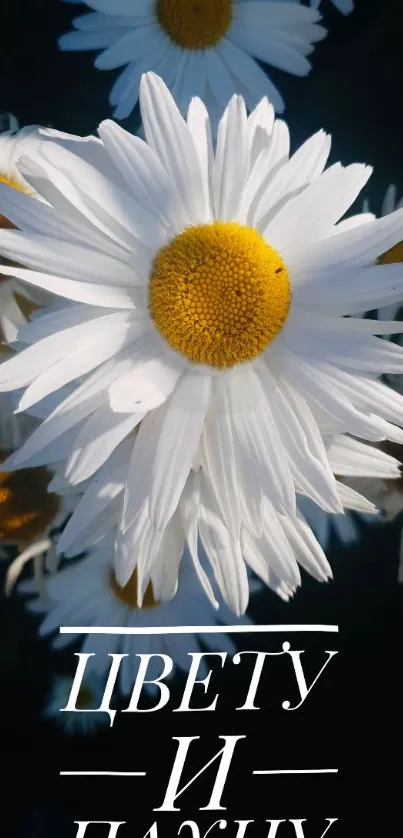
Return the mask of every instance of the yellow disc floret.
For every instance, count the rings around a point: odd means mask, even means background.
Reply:
[[[216,222],[187,228],[158,253],[153,263],[149,287],[149,305],[151,315],[158,330],[171,347],[196,363],[223,369],[254,359],[262,353],[282,328],[289,312],[291,296],[291,287],[286,266],[277,252],[267,244],[257,230],[232,222]]]
[[[195,50],[212,47],[224,37],[232,22],[233,10],[233,0],[156,0],[156,13],[159,24],[172,41],[184,49]]]
[[[59,500],[57,496],[47,491],[52,475],[44,466],[28,469],[23,469],[13,472],[0,472],[0,541],[19,546],[27,544],[39,537],[48,531],[59,509]]]
[[[110,589],[119,601],[131,609],[137,610],[139,608],[138,603],[138,584],[137,571],[135,568],[127,584],[122,588],[118,583],[114,571],[110,571],[109,579]],[[144,609],[150,609],[160,605],[159,601],[154,598],[152,583],[150,582],[145,591],[141,608]]]

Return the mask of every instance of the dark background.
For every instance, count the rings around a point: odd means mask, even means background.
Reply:
[[[201,752],[191,765],[192,775],[218,750],[218,734],[248,734],[249,744],[240,749],[223,798],[229,812],[198,816],[197,807],[206,805],[210,788],[207,776],[184,796],[182,817],[160,815],[160,838],[172,838],[182,820],[193,819],[207,827],[220,817],[257,820],[251,838],[267,838],[266,818],[313,818],[305,838],[320,838],[325,817],[340,817],[340,824],[329,831],[329,836],[357,836],[398,835],[401,829],[401,780],[403,676],[403,588],[397,584],[398,545],[401,520],[387,528],[363,527],[359,546],[346,550],[334,542],[330,554],[335,580],[323,586],[308,578],[292,603],[285,605],[268,591],[254,598],[250,614],[259,623],[339,623],[340,636],[289,636],[293,648],[305,649],[313,675],[324,661],[324,648],[341,651],[301,710],[290,714],[280,709],[289,683],[285,674],[269,666],[259,694],[261,712],[233,712],[245,694],[246,678],[230,662],[216,682],[221,695],[216,713],[172,714],[170,709],[153,714],[117,717],[114,728],[91,738],[65,737],[56,726],[41,721],[41,711],[53,672],[71,671],[72,655],[52,653],[47,642],[37,638],[35,618],[27,616],[18,597],[0,604],[0,742],[2,750],[0,833],[15,838],[75,837],[75,819],[115,819],[130,822],[121,837],[142,838],[155,818],[150,809],[161,804],[175,749],[170,736],[204,734]],[[378,212],[387,185],[396,181],[403,195],[402,139],[403,73],[403,0],[356,0],[356,12],[345,18],[327,2],[322,7],[330,35],[315,50],[312,73],[306,80],[272,72],[284,95],[294,148],[321,126],[333,135],[332,160],[367,162],[376,168],[367,191],[373,211]],[[1,17],[0,82],[0,110],[14,112],[21,125],[38,123],[79,134],[93,133],[98,122],[110,114],[107,95],[116,74],[93,69],[93,53],[59,53],[55,39],[69,28],[71,18],[87,9],[53,0],[3,0]],[[58,778],[59,769],[147,770],[146,780],[78,780]],[[339,777],[252,778],[252,768],[340,767]],[[239,648],[276,650],[287,637],[239,636]],[[184,680],[176,679],[170,708],[178,707]],[[108,830],[97,827],[88,837],[103,838]],[[122,123],[128,128],[136,128],[136,115]],[[278,838],[294,835],[280,828]]]

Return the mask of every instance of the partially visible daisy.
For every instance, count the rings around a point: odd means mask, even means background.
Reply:
[[[354,0],[329,0],[339,11],[346,15],[352,12],[354,8]],[[318,9],[323,1],[324,0],[310,0],[311,8]],[[76,2],[76,0],[68,0],[68,2]]]
[[[364,164],[326,167],[331,140],[320,130],[290,157],[288,131],[283,121],[274,122],[273,108],[264,99],[248,119],[243,98],[233,97],[219,126],[214,150],[208,115],[200,99],[193,100],[185,123],[161,78],[147,73],[140,88],[146,143],[109,120],[98,128],[102,144],[75,141],[75,151],[47,139],[35,148],[32,159],[20,164],[34,186],[52,197],[52,208],[22,196],[19,202],[19,230],[0,231],[0,251],[29,267],[17,270],[18,278],[72,301],[56,312],[41,314],[18,331],[18,341],[28,347],[0,366],[0,390],[25,389],[18,408],[25,411],[69,383],[73,388],[5,466],[12,469],[53,462],[55,449],[68,439],[61,477],[72,486],[89,485],[97,502],[98,528],[113,529],[117,580],[124,587],[137,569],[139,606],[151,579],[157,597],[175,594],[181,557],[186,543],[203,585],[197,549],[200,537],[225,600],[237,615],[245,612],[248,601],[248,565],[266,581],[276,557],[286,565],[291,587],[300,554],[323,580],[330,574],[321,550],[296,508],[297,494],[305,495],[331,513],[342,513],[347,492],[339,485],[323,439],[324,435],[350,435],[373,443],[386,438],[403,443],[403,398],[378,380],[381,373],[403,371],[403,349],[375,336],[401,331],[401,324],[345,317],[398,300],[403,294],[402,266],[376,264],[377,257],[403,238],[403,210],[378,220],[369,213],[342,220],[372,173]],[[363,469],[378,456],[365,443],[350,441]],[[74,527],[81,528],[83,508],[76,510]],[[389,459],[385,468],[396,477],[396,460]],[[124,453],[125,478],[115,477]],[[0,205],[12,212],[6,195]],[[101,472],[103,495],[97,496]],[[76,553],[84,547],[77,537]]]
[[[384,217],[403,208],[403,197],[399,199],[396,184],[390,184],[386,191],[382,202],[381,211],[381,216]],[[380,264],[394,264],[399,262],[403,262],[403,238],[393,246],[380,255],[378,260]],[[363,212],[368,213],[370,208],[367,198],[363,203]],[[387,311],[390,312],[396,311],[401,302],[398,300],[393,309],[388,307]]]
[[[17,556],[11,561],[6,574],[6,594],[10,594],[16,581],[27,562],[33,561],[37,584],[41,586],[44,566],[48,571],[55,571],[59,563],[59,556],[56,549],[53,533],[58,530],[75,507],[76,503],[77,491],[69,492],[59,495],[48,491],[53,475],[51,468],[40,466],[13,472],[2,470],[2,464],[9,455],[19,447],[38,424],[38,418],[35,412],[24,414],[15,413],[15,399],[8,394],[1,394],[0,399],[0,558],[9,559],[11,547],[18,550]]]
[[[390,184],[386,191],[381,208],[381,216],[386,216],[398,210],[403,208],[403,198],[398,199],[398,192],[395,184]],[[379,309],[377,315],[380,320],[403,320],[403,296],[391,305]],[[378,260],[381,265],[403,263],[403,234],[402,240],[382,254]],[[403,375],[396,374],[384,375],[389,384],[403,394]],[[392,340],[402,345],[402,335],[398,334],[393,336]],[[363,211],[368,212],[369,206],[368,201],[364,201]]]
[[[219,117],[233,93],[242,93],[247,107],[251,110],[264,95],[270,98],[277,112],[283,112],[284,102],[279,92],[260,67],[257,60],[297,76],[306,76],[312,68],[307,58],[314,50],[313,44],[325,37],[327,31],[317,24],[322,19],[318,11],[301,6],[299,2],[263,0],[252,2],[248,0],[204,0],[196,4],[187,0],[142,0],[136,3],[131,0],[86,0],[93,12],[73,19],[74,30],[58,39],[61,50],[99,50],[94,66],[104,71],[126,66],[113,87],[109,98],[116,119],[125,119],[138,102],[140,78],[149,69],[159,74],[171,89],[181,111],[185,113],[192,97],[196,95],[204,99],[212,115]]]
[[[102,726],[109,726],[109,717],[107,712],[84,712],[96,709],[101,705],[106,681],[94,673],[90,673],[83,680],[76,703],[76,709],[82,712],[61,712],[68,702],[73,681],[72,677],[62,676],[55,676],[52,682],[51,689],[43,713],[44,717],[56,722],[69,734],[91,735],[98,728]]]
[[[118,583],[114,572],[112,544],[103,544],[90,555],[61,570],[47,580],[46,597],[40,596],[28,602],[28,608],[36,613],[48,611],[39,629],[40,636],[57,633],[52,644],[57,649],[81,640],[79,636],[58,634],[59,627],[79,624],[90,626],[193,626],[234,624],[234,616],[226,605],[220,600],[218,609],[214,608],[199,587],[189,555],[185,555],[181,564],[178,589],[175,597],[165,602],[157,600],[151,582],[144,593],[142,608],[138,607],[136,569],[123,589]],[[190,651],[201,651],[200,641],[209,649],[234,653],[235,647],[230,637],[224,634],[188,635],[175,634],[114,636],[89,634],[84,641],[81,652],[95,654],[86,667],[102,675],[110,666],[109,653],[125,653],[130,656],[122,660],[119,677],[120,689],[124,695],[133,688],[136,662],[135,653],[168,654],[180,669],[187,671],[191,664]],[[35,580],[21,582],[19,589],[22,593],[36,594]],[[245,617],[236,620],[240,625],[250,622],[249,618]],[[150,680],[154,676],[150,670]]]
[[[47,301],[48,295],[38,289],[36,292],[11,276],[2,273],[2,263],[0,265],[0,353],[4,341],[9,343],[15,340],[17,331],[32,311]],[[10,122],[11,127],[0,134],[0,189],[22,193],[37,198],[34,191],[21,174],[15,163],[24,153],[28,152],[37,135],[37,130],[33,125],[20,130],[14,117]],[[0,212],[0,229],[15,229],[16,225],[5,215]],[[2,260],[3,264],[12,265],[12,262]]]

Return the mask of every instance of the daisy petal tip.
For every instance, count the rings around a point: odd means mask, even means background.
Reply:
[[[115,565],[115,570],[116,580],[119,586],[123,588],[127,585],[131,577],[133,571],[133,567],[129,567],[127,562],[123,562],[116,558]],[[140,597],[140,585],[139,587],[138,599]],[[141,608],[141,602],[139,606]],[[142,601],[142,594],[141,599]]]
[[[117,126],[113,119],[109,118],[103,120],[99,123],[97,131],[98,131],[98,134],[104,130],[108,130],[113,129]]]
[[[148,94],[154,89],[159,89],[160,92],[165,92],[169,93],[168,88],[162,78],[158,74],[153,71],[147,71],[142,74],[139,88],[140,92],[140,96],[145,93]]]

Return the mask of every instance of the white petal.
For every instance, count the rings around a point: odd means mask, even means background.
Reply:
[[[342,512],[341,505],[338,497],[336,484],[318,426],[307,404],[294,392],[285,386],[281,387],[277,382],[275,378],[264,365],[260,365],[259,374],[270,400],[275,420],[281,436],[293,476],[301,491],[306,494],[328,511],[333,512]]]
[[[157,530],[163,528],[170,519],[177,505],[191,468],[200,440],[210,396],[210,379],[205,376],[187,374],[181,378],[169,401],[165,418],[157,445],[153,467],[153,478],[150,496],[150,517]]]
[[[354,164],[344,168],[338,163],[329,168],[300,194],[284,206],[269,223],[263,233],[268,242],[283,255],[298,251],[302,243],[305,248],[325,237],[353,203],[371,175],[371,168],[360,164]]]
[[[331,467],[336,474],[352,476],[391,478],[400,477],[400,465],[398,460],[375,447],[367,445],[347,436],[340,435],[335,437],[330,446],[328,454]]]
[[[65,474],[68,481],[73,485],[77,485],[92,476],[107,460],[120,442],[131,433],[141,420],[145,414],[131,414],[127,415],[115,414],[102,405],[88,419],[78,435],[66,464]]]
[[[216,511],[207,486],[204,480],[199,522],[199,532],[208,558],[211,564],[218,584],[225,601],[238,617],[244,613],[247,607],[249,597],[248,578],[245,564],[242,555],[239,541],[235,542],[230,536],[222,521]]]
[[[144,357],[142,357],[141,347],[137,345],[136,360],[132,362],[129,370],[114,381],[108,390],[109,403],[113,411],[120,413],[124,413],[132,411],[144,413],[159,406],[169,397],[177,383],[182,372],[181,365],[174,366],[163,358],[150,357],[150,351],[155,353],[155,346],[145,341],[144,346],[146,351]]]
[[[236,454],[230,416],[230,410],[227,393],[222,389],[220,380],[214,379],[211,402],[202,436],[202,457],[203,467],[207,470],[217,502],[226,525],[235,540],[239,539],[240,529],[240,508],[238,487],[239,475],[236,468]]]
[[[361,513],[370,514],[376,514],[378,510],[374,504],[362,495],[340,481],[338,481],[339,492],[341,501],[346,509],[350,509]]]
[[[40,374],[26,390],[19,403],[19,409],[25,409],[57,389],[89,372],[123,350],[137,339],[143,328],[142,323],[132,323],[128,317],[124,322],[121,315],[117,316],[111,315],[109,321],[103,325],[96,321],[87,325],[87,331],[85,337],[80,337],[80,342],[74,349],[69,341],[65,348],[65,357],[55,361],[48,369]],[[36,344],[24,351],[27,353],[38,348],[41,344]],[[48,337],[47,341],[53,340]]]
[[[50,274],[45,274],[22,268],[2,266],[2,274],[20,279],[24,282],[65,298],[65,299],[110,308],[135,309],[135,298],[133,292],[127,288],[117,288],[100,284],[81,282]]]
[[[190,223],[202,223],[207,221],[203,179],[196,150],[188,128],[177,108],[171,95],[160,78],[153,73],[148,73],[143,76],[140,88],[140,100],[142,117],[147,140],[159,157],[161,162],[176,184],[184,206],[187,210]]]
[[[300,514],[298,512],[297,519],[290,519],[282,515],[282,524],[299,563],[306,571],[320,581],[325,581],[332,577],[332,571],[324,553],[319,543],[316,539],[311,529]]]
[[[138,137],[134,136],[110,120],[106,120],[99,125],[98,132],[119,169],[128,187],[139,203],[147,208],[155,215],[160,216],[171,236],[179,232],[188,222],[187,216],[184,212],[180,197],[174,180],[164,169],[157,155],[150,146]]]
[[[234,218],[246,184],[249,168],[249,157],[250,153],[249,136],[247,129],[247,118],[245,104],[241,97],[235,95],[229,104],[219,124],[217,138],[214,175],[215,217],[226,222]]]
[[[204,569],[199,557],[198,550],[198,519],[200,504],[200,484],[201,480],[200,471],[196,472],[192,471],[189,476],[184,488],[179,505],[179,511],[193,565],[200,583],[214,608],[218,608],[218,602],[215,597],[213,589],[208,576]]]
[[[258,379],[252,370],[244,373],[238,373],[229,377],[226,383],[231,413],[234,440],[238,456],[249,460],[255,471],[255,480],[260,486],[277,508],[289,512],[296,508],[295,491],[285,451],[269,403]]]
[[[123,530],[128,529],[137,515],[145,499],[149,496],[151,521],[157,530],[162,530],[175,511],[198,449],[202,430],[208,405],[210,389],[210,378],[188,374],[181,378],[171,397],[165,404],[148,414],[140,426],[130,465],[124,505],[123,522]]]

